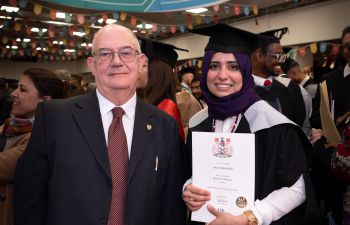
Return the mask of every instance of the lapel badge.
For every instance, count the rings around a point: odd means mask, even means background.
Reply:
[[[152,125],[151,124],[147,124],[146,127],[149,132],[152,128]]]

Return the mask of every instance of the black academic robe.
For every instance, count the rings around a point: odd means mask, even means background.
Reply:
[[[268,90],[261,86],[256,86],[256,90],[259,96],[264,100],[271,104],[272,103],[278,100],[280,105],[281,110],[280,112],[298,125],[302,127],[305,120],[306,115],[306,111],[304,102],[302,94],[299,85],[293,82],[289,82],[288,86],[280,82],[273,78],[272,87],[270,90]]]
[[[308,171],[307,158],[311,158],[312,151],[312,147],[301,129],[295,125],[288,123],[276,124],[276,122],[269,123],[276,125],[262,129],[258,125],[253,123],[264,120],[270,120],[276,118],[276,113],[278,113],[277,117],[283,116],[273,109],[263,110],[259,110],[262,108],[272,108],[270,107],[265,107],[262,100],[250,107],[255,107],[256,115],[252,116],[248,119],[246,115],[243,116],[237,128],[236,133],[255,133],[255,199],[263,199],[275,190],[285,187],[290,187],[303,175],[305,185],[306,201],[286,215],[271,224],[276,225],[281,224],[285,225],[312,224],[314,225],[319,224],[319,215]],[[212,132],[212,118],[205,116],[199,124],[190,127],[187,142],[188,157],[191,163],[192,147],[192,132],[198,131],[203,132]],[[191,221],[192,225],[201,223]],[[188,166],[190,174],[192,166]]]
[[[324,76],[324,80],[326,80],[329,97],[330,99],[334,100],[334,118],[336,118],[343,115],[347,112],[350,111],[350,75],[344,77],[344,69],[339,69]]]
[[[304,89],[309,93],[312,98],[312,113],[310,119],[310,123],[312,128],[322,129],[320,128],[322,128],[320,116],[320,110],[319,112],[320,106],[320,89],[318,83],[313,80],[314,79],[308,79],[303,86]]]

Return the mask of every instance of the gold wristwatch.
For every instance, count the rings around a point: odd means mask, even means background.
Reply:
[[[247,216],[248,220],[248,224],[246,225],[258,225],[258,220],[254,214],[251,210],[246,210],[248,211],[244,211],[245,216]]]

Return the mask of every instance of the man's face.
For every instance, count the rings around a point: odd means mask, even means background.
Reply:
[[[289,78],[297,82],[298,83],[300,83],[304,80],[305,76],[303,73],[303,72],[300,67],[301,66],[295,65],[297,66],[294,66],[290,69],[289,70],[287,74],[288,78]]]
[[[146,57],[145,63],[144,63],[140,72],[139,77],[137,83],[137,88],[142,89],[146,87],[148,79],[148,60]]]
[[[349,64],[350,62],[350,33],[348,33],[343,37],[342,42],[342,43],[344,47],[344,56],[347,60]]]
[[[264,65],[263,65],[267,73],[272,75],[274,76],[278,76],[275,72],[274,68],[281,65],[284,62],[279,62],[276,54],[281,55],[279,54],[284,54],[283,51],[283,49],[280,43],[273,43],[269,45],[268,50],[266,55],[263,55]]]
[[[193,96],[197,99],[200,99],[201,97],[200,81],[195,81],[191,83],[191,88]]]
[[[195,76],[191,73],[184,73],[186,74],[182,75],[182,82],[187,83],[185,84],[190,85],[192,81],[192,80],[194,77]]]
[[[118,26],[107,26],[104,27],[95,35],[93,45],[93,56],[88,58],[88,65],[95,78],[97,87],[102,94],[106,97],[113,97],[113,93],[123,91],[126,96],[132,96],[136,89],[137,80],[145,59],[143,54],[139,54],[139,48],[137,40],[129,30],[124,27]]]

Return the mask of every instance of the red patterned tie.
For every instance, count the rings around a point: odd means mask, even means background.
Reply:
[[[273,84],[272,83],[271,81],[267,79],[268,80],[265,80],[264,85],[265,87],[269,87]]]
[[[124,113],[123,109],[119,107],[112,108],[113,119],[108,132],[108,152],[110,164],[112,179],[113,188],[112,191],[112,196],[110,209],[108,221],[108,225],[125,225],[125,211],[127,186],[128,170],[128,160],[129,162],[128,152],[127,141],[122,121],[122,117]]]

